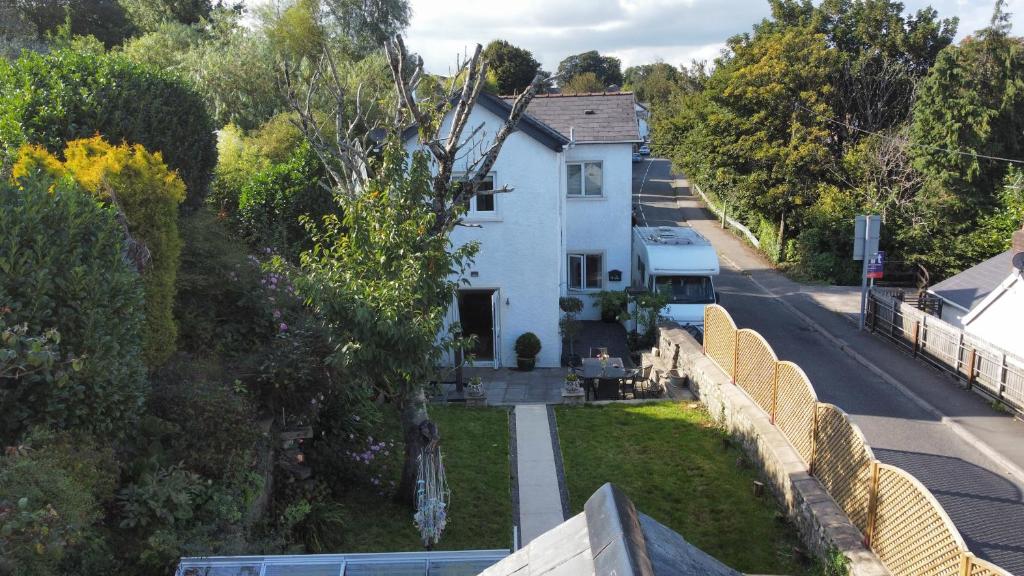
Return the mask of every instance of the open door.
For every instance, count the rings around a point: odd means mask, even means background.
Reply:
[[[493,336],[493,342],[492,346],[493,352],[493,368],[497,369],[501,367],[501,334],[500,311],[500,290],[495,290],[491,295],[491,305],[493,328],[492,332]]]

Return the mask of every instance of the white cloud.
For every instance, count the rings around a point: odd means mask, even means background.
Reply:
[[[514,0],[499,3],[476,0],[411,0],[413,18],[408,33],[408,45],[423,56],[428,69],[434,72],[445,72],[454,64],[456,55],[464,53],[477,43],[485,44],[494,38],[501,38],[531,51],[547,70],[554,70],[560,60],[569,55],[593,49],[622,58],[623,67],[661,60],[673,64],[687,63],[692,59],[714,59],[729,36],[751,30],[753,25],[770,14],[767,0]],[[993,0],[903,0],[909,12],[931,5],[944,17],[959,16],[958,39],[987,25],[992,12]],[[1024,34],[1024,0],[1010,0],[1008,6],[1018,33]]]

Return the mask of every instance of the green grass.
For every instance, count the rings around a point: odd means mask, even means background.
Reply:
[[[759,498],[753,495],[752,482],[758,478],[751,469],[736,466],[741,451],[723,444],[724,433],[715,427],[706,413],[696,404],[664,402],[638,405],[613,404],[598,406],[556,407],[557,423],[572,513],[580,513],[587,498],[605,482],[611,482],[624,491],[640,511],[678,532],[691,543],[733,568],[748,573],[796,574],[807,570],[794,560],[792,550],[798,543],[794,528],[777,518],[777,507],[769,494]]]
[[[512,512],[510,495],[508,421],[509,413],[506,409],[431,405],[428,411],[440,429],[442,450],[451,494],[449,523],[436,549],[447,550],[511,548]],[[347,521],[345,533],[341,539],[341,550],[348,552],[414,551],[424,549],[412,521],[412,511],[386,498],[360,492],[354,492],[340,500],[346,510]],[[399,449],[394,456],[396,473],[400,470],[401,454]]]

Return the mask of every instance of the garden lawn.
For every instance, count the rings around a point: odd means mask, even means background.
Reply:
[[[446,550],[479,549],[507,549],[512,547],[512,512],[510,492],[509,431],[509,413],[507,409],[430,405],[429,413],[440,429],[442,452],[451,493],[449,522],[441,540],[435,549]],[[340,552],[380,552],[424,550],[413,522],[412,511],[395,503],[390,499],[371,494],[352,493],[340,502],[345,506],[347,520]],[[401,449],[395,451],[395,471],[401,470]],[[399,438],[396,421],[394,438]]]
[[[698,404],[662,402],[649,404],[616,404],[556,407],[557,424],[572,514],[582,511],[585,501],[605,482],[612,482],[626,493],[640,511],[678,532],[688,541],[733,568],[748,573],[794,574],[805,571],[794,559],[792,550],[798,543],[794,527],[776,518],[777,507],[769,493],[760,498],[753,496],[752,483],[758,477],[749,467],[739,468],[736,463],[744,454],[737,448],[725,446],[724,436]]]

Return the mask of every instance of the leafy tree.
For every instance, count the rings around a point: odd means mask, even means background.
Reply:
[[[211,0],[118,0],[134,25],[139,29],[147,32],[155,30],[162,24],[170,22],[177,22],[188,25],[194,24],[209,18],[214,6]],[[218,1],[218,7],[223,4]],[[235,4],[240,7],[241,3]]]
[[[579,94],[598,93],[605,92],[607,86],[592,72],[584,72],[571,78],[560,87],[563,94]]]
[[[325,186],[325,176],[322,165],[306,144],[297,150],[287,162],[274,165],[255,175],[242,188],[238,203],[238,216],[243,236],[256,248],[269,247],[293,260],[304,250],[310,248],[309,239],[301,220],[306,217],[318,223],[324,215],[335,213],[337,208],[330,189]]]
[[[604,87],[615,85],[620,85],[624,82],[621,70],[621,63],[618,58],[600,55],[596,49],[567,57],[560,62],[556,73],[566,82],[577,76],[588,72],[595,74]]]
[[[0,229],[5,230],[0,244],[0,301],[10,308],[6,318],[8,325],[26,324],[29,333],[39,334],[54,328],[60,333],[60,352],[80,358],[80,368],[70,373],[66,384],[38,385],[24,391],[28,396],[5,399],[14,403],[1,410],[8,435],[40,423],[63,429],[83,429],[106,435],[124,433],[140,413],[146,392],[145,369],[140,357],[143,326],[143,294],[138,276],[124,258],[124,234],[112,206],[100,206],[88,194],[66,179],[55,183],[51,178],[27,177],[16,186],[8,182],[0,182]],[[0,381],[5,391],[19,390],[20,382],[2,377]]]
[[[649,102],[657,105],[666,104],[675,91],[679,90],[683,77],[679,70],[672,66],[663,62],[659,62],[652,64],[630,67],[624,73],[625,88],[634,91],[638,100],[642,102]]]
[[[177,225],[178,206],[185,198],[184,185],[179,177],[168,169],[159,153],[150,153],[139,145],[112,146],[98,136],[69,142],[63,153],[66,159],[63,163],[41,147],[25,146],[14,168],[14,176],[18,178],[36,173],[40,167],[45,167],[58,178],[69,176],[99,200],[112,205],[124,213],[128,232],[144,246],[144,255],[137,259],[145,289],[145,326],[143,351],[147,365],[154,367],[163,363],[174,351],[177,331],[173,315],[173,306],[181,243]]]
[[[134,30],[118,0],[12,0],[14,9],[20,13],[30,25],[41,40],[49,34],[55,34],[65,24],[69,25],[67,33],[77,36],[94,36],[108,48],[122,43],[133,34]]]
[[[512,94],[520,92],[527,88],[540,69],[540,63],[535,60],[531,52],[513,45],[507,41],[498,39],[491,42],[484,48],[483,55],[488,64],[488,69],[494,76],[498,93],[503,94]]]
[[[401,32],[409,25],[411,10],[407,0],[322,0],[334,26],[340,31],[343,37],[348,39],[363,56],[379,50],[388,39]]]
[[[170,168],[177,171],[186,185],[188,205],[197,207],[206,196],[216,159],[215,136],[213,123],[200,96],[180,80],[130,62],[122,56],[83,54],[67,50],[59,50],[47,55],[26,53],[11,65],[0,62],[0,148],[8,166],[23,143],[40,144],[53,153],[62,151],[67,141],[101,135],[108,141],[142,145],[148,150],[161,153]]]
[[[922,83],[914,108],[911,136],[914,144],[912,151],[915,165],[927,179],[919,198],[928,214],[925,224],[915,231],[924,256],[941,272],[955,272],[971,262],[966,258],[967,244],[958,241],[974,229],[978,217],[993,210],[998,205],[998,193],[1007,171],[1008,163],[980,158],[976,154],[1017,159],[1024,155],[1024,55],[1020,38],[1011,37],[1008,16],[1002,9],[1004,2],[997,2],[991,25],[960,45],[943,50],[931,71]]]

